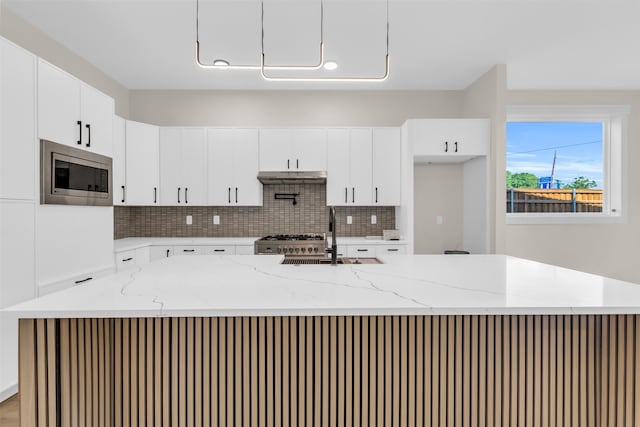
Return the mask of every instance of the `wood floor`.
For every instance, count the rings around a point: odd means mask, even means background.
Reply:
[[[15,395],[10,398],[0,403],[0,426],[5,427],[19,427],[19,402],[18,397],[19,396]]]

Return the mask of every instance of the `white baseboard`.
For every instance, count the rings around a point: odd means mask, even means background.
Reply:
[[[0,390],[0,403],[16,394],[18,391],[18,384],[16,383],[2,390]]]

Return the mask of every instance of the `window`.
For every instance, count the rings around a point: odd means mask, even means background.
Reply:
[[[506,203],[507,223],[555,223],[620,222],[623,217],[623,159],[628,107],[564,107],[508,107],[506,134]]]

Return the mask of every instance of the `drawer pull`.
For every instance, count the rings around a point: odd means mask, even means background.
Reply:
[[[390,252],[396,252],[400,250],[397,248],[388,248],[387,251]]]
[[[368,252],[368,249],[357,249],[358,252]]]
[[[131,257],[123,259],[122,258],[122,262],[127,262],[133,260],[133,258]]]
[[[223,249],[214,249],[214,252],[224,252],[227,250]]]
[[[183,252],[195,252],[195,249],[183,249]]]
[[[92,277],[90,277],[80,280],[75,281],[75,284],[78,284],[83,283],[89,281],[93,279]]]

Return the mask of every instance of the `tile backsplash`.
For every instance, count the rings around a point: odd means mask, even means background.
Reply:
[[[257,207],[222,207],[214,206],[190,207],[186,206],[172,207],[152,207],[118,206],[114,207],[114,239],[129,237],[258,237],[271,234],[319,233],[328,231],[328,209],[326,205],[326,185],[300,184],[302,185],[264,185],[263,206]],[[372,235],[382,235],[382,229],[395,229],[395,207],[337,207],[337,232],[339,236],[352,237]],[[274,200],[275,193],[299,193],[296,206],[289,200]],[[219,215],[220,225],[213,225],[213,215]],[[186,225],[186,215],[192,215],[192,225]],[[371,215],[376,215],[378,224],[371,224]],[[347,216],[352,216],[352,224],[347,225]]]

